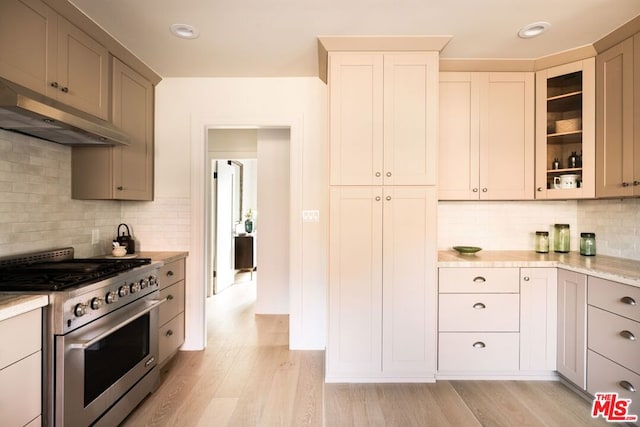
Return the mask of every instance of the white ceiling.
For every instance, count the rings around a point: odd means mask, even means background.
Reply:
[[[163,77],[241,77],[318,76],[317,35],[452,35],[452,39],[440,54],[444,58],[518,58],[533,59],[592,43],[640,14],[640,0],[324,0],[141,0],[69,0]],[[537,21],[551,22],[550,30],[538,38],[523,40],[515,35],[522,26]],[[200,38],[193,40],[178,39],[170,34],[169,27],[172,23],[191,24],[200,30]]]

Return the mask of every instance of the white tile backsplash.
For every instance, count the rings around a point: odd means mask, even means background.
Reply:
[[[153,202],[123,202],[122,220],[129,225],[136,241],[136,249],[146,251],[189,251],[191,222],[190,223],[191,203],[189,198],[156,197]]]

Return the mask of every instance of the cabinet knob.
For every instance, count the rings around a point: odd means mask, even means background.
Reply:
[[[543,188],[542,187],[538,187],[537,190],[538,192],[542,192],[543,190]]]
[[[171,294],[170,294],[167,296],[167,300],[170,301],[174,299],[174,296]]]
[[[60,90],[65,93],[68,93],[69,91],[68,87],[62,87]]]
[[[166,333],[165,336],[169,337],[173,335],[173,331],[169,329]]]
[[[380,177],[381,175],[381,173],[380,172],[376,172],[375,175],[376,177]]]
[[[483,188],[482,191],[483,192],[485,193],[489,190],[487,188]]]
[[[479,283],[483,283],[487,281],[486,280],[485,278],[481,276],[474,277],[473,282]]]
[[[634,186],[636,186],[640,185],[640,181],[634,180],[633,183]]]
[[[525,276],[524,278],[523,276],[523,280],[527,282],[530,281],[530,277],[529,276]]]
[[[167,271],[166,276],[170,277],[174,275],[174,272],[172,270],[168,270],[170,271]]]
[[[622,187],[629,187],[631,184],[627,182],[622,182]]]
[[[631,392],[636,392],[636,389],[633,384],[625,380],[623,380],[618,383],[623,389],[624,389]]]
[[[479,191],[478,188],[473,188],[472,192],[473,191],[475,193],[477,193]]]
[[[622,303],[634,306],[636,305],[636,301],[633,298],[628,296],[625,296],[620,299],[620,300]]]
[[[392,173],[391,172],[387,172],[386,175],[387,177],[391,177],[392,175]]]
[[[486,346],[484,342],[479,341],[472,344],[474,345],[471,345],[475,348],[485,348]]]
[[[475,303],[473,306],[474,309],[484,309],[486,308],[485,304],[478,302],[479,303]]]
[[[624,330],[620,332],[619,335],[629,340],[633,341],[637,340],[636,339],[635,335],[631,332],[627,330]]]
[[[54,88],[58,88],[59,86],[58,82],[52,82],[51,81],[50,86]]]
[[[380,201],[381,199],[381,197],[380,196],[376,196],[375,199],[376,201]]]
[[[118,185],[117,190],[121,191],[124,190],[124,187],[122,186],[119,186]]]
[[[388,201],[392,200],[391,199],[391,196],[386,196],[385,200],[386,199]]]

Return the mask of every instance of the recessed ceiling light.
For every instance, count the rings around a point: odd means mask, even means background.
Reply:
[[[190,25],[186,24],[171,24],[170,29],[171,33],[180,38],[189,39],[194,39],[199,37],[199,31],[194,27]]]
[[[537,22],[526,25],[518,33],[519,38],[530,38],[535,37],[541,34],[547,30],[551,24],[547,22]]]

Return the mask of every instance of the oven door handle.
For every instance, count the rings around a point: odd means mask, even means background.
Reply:
[[[154,300],[153,304],[150,305],[141,311],[130,317],[126,320],[112,327],[95,337],[90,340],[86,340],[69,343],[68,349],[77,349],[84,350],[96,343],[105,338],[114,332],[139,318],[166,302],[168,298],[164,298],[160,300]]]

